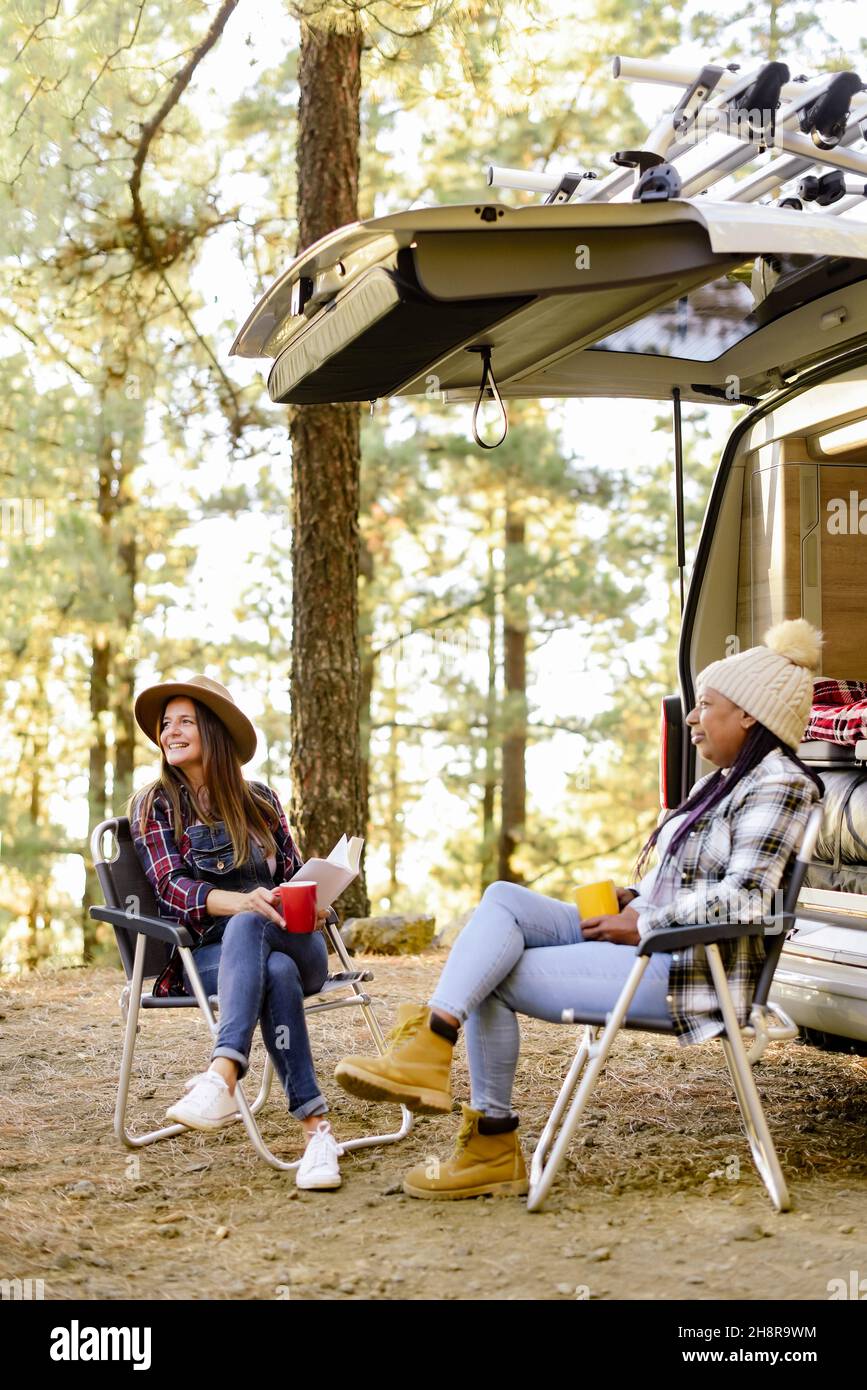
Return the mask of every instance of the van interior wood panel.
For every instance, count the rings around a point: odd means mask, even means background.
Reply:
[[[817,463],[808,450],[806,437],[792,436],[781,441],[781,462],[799,471],[800,506],[799,513],[800,585],[800,616],[821,629],[822,623],[821,567],[822,545],[822,522],[819,493],[819,472]]]
[[[802,616],[822,628],[825,638],[821,668],[825,674],[851,679],[867,679],[867,641],[863,638],[867,616],[867,464],[854,457],[832,462],[811,459],[805,436],[794,436],[765,445],[748,455],[741,524],[737,590],[737,634],[742,649],[760,642],[767,627],[786,618]]]
[[[821,529],[822,627],[825,637],[823,669],[827,674],[846,679],[867,680],[867,641],[865,637],[865,619],[867,615],[867,463],[844,462],[819,464]]]

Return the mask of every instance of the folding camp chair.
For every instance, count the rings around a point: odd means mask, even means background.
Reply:
[[[639,945],[634,964],[614,1008],[606,1015],[585,1013],[577,1019],[572,1011],[564,1011],[563,1021],[583,1023],[584,1027],[578,1050],[535,1149],[531,1164],[527,1209],[534,1212],[542,1206],[600,1076],[620,1028],[674,1035],[673,1024],[652,1019],[625,1016],[653,952],[666,952],[703,944],[725,1026],[720,1038],[755,1164],[777,1210],[789,1210],[791,1202],[750,1067],[763,1053],[769,1041],[796,1037],[798,1028],[779,1006],[768,1002],[768,994],[789,927],[793,925],[798,897],[823,819],[821,805],[812,810],[783,897],[783,909],[769,922],[742,923],[675,927],[647,935]],[[767,932],[770,941],[755,992],[748,1026],[739,1027],[717,943],[744,935],[760,935]]]
[[[126,978],[119,1003],[126,1028],[114,1120],[114,1132],[123,1145],[136,1150],[162,1139],[189,1132],[188,1127],[174,1122],[145,1134],[135,1135],[126,1126],[126,1113],[140,1009],[199,1008],[214,1039],[218,1032],[214,1011],[218,998],[206,996],[195,962],[192,935],[177,922],[159,917],[156,899],[133,845],[128,818],[116,817],[103,821],[93,831],[90,842],[92,858],[107,906],[90,908],[91,918],[112,923]],[[305,1001],[305,1013],[312,1014],[347,1007],[360,1007],[378,1051],[384,1051],[384,1038],[369,996],[360,986],[374,977],[371,972],[354,969],[331,912],[324,930],[344,969],[329,975],[318,994]],[[301,1159],[290,1162],[279,1159],[265,1144],[254,1117],[267,1102],[274,1074],[272,1059],[267,1055],[258,1096],[250,1105],[239,1081],[235,1091],[241,1118],[256,1152],[270,1165],[285,1172],[296,1169]],[[178,949],[196,996],[157,997],[143,991],[143,981],[162,972],[175,945]],[[402,1124],[395,1132],[340,1141],[345,1151],[404,1139],[412,1127],[412,1113],[402,1106]],[[116,843],[116,854],[110,861],[103,857],[103,838],[110,830]]]

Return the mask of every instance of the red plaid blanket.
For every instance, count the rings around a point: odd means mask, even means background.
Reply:
[[[814,682],[813,703],[810,716],[804,735],[804,741],[819,740],[843,744],[853,744],[867,736],[867,682],[821,679]]]

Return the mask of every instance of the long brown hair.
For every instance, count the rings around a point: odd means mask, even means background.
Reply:
[[[273,806],[244,779],[237,751],[225,725],[209,707],[192,697],[202,749],[204,783],[208,796],[208,807],[203,806],[185,774],[167,761],[160,739],[166,706],[175,696],[168,696],[161,704],[155,731],[161,761],[159,777],[129,798],[127,815],[132,823],[136,813],[142,835],[156,795],[162,792],[170,801],[175,838],[179,845],[183,833],[182,790],[186,790],[195,811],[206,825],[223,820],[232,842],[235,866],[241,866],[251,855],[249,831],[254,831],[261,844],[266,858],[277,851],[273,830],[279,823],[279,817]]]

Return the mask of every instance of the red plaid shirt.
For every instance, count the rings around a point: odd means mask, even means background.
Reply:
[[[843,744],[853,744],[867,736],[867,682],[826,679],[814,681],[812,710],[804,736],[804,741],[817,740]]]
[[[159,915],[186,927],[199,942],[209,927],[220,919],[206,911],[207,896],[217,886],[210,881],[192,877],[195,868],[190,856],[189,826],[197,822],[198,815],[186,790],[181,788],[181,812],[183,832],[179,845],[175,839],[171,806],[165,793],[157,791],[142,835],[139,830],[139,800],[134,805],[130,819],[133,844],[157,899]],[[303,861],[289,830],[288,823],[279,798],[266,783],[251,782],[269,801],[279,815],[279,822],[272,830],[276,844],[276,866],[273,881],[275,885],[287,880],[302,867]],[[189,994],[184,981],[182,961],[175,949],[166,968],[154,983],[153,992],[157,996]]]

